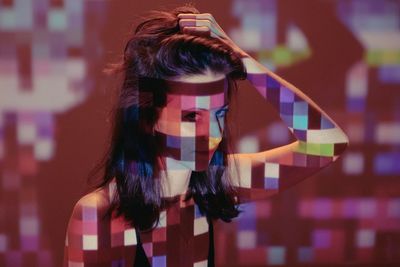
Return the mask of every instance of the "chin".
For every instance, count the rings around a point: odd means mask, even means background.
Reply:
[[[200,172],[209,170],[208,169],[208,165],[204,167],[197,167],[191,170],[193,171]]]
[[[209,161],[199,162],[200,161],[194,162],[195,161],[191,162],[185,162],[183,165],[189,169],[193,171],[199,172],[202,171],[206,171],[208,169],[209,165]]]

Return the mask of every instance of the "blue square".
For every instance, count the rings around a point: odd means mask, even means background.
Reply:
[[[166,267],[166,256],[164,255],[162,256],[153,256],[152,261],[152,266],[162,267]]]
[[[293,103],[280,103],[280,113],[282,114],[289,115],[293,115],[294,112]]]
[[[195,206],[195,218],[199,218],[204,216],[202,215],[199,208],[197,204]]]
[[[267,189],[278,189],[279,185],[278,178],[264,178],[264,188]]]
[[[314,255],[312,248],[306,247],[300,247],[298,250],[298,260],[300,263],[311,262],[313,261]]]
[[[330,129],[335,128],[335,125],[327,119],[325,117],[321,117],[321,129]]]
[[[173,136],[169,135],[167,135],[167,147],[178,148],[180,147],[180,138],[178,137]]]
[[[294,102],[294,108],[293,106],[294,114],[295,115],[308,115],[308,104],[306,102],[302,101],[300,102]]]
[[[268,76],[267,79],[267,87],[268,89],[272,88],[279,89],[280,87],[280,83],[270,76]]]
[[[280,116],[281,118],[287,126],[288,127],[294,128],[293,127],[293,115],[287,115],[281,114]]]
[[[285,248],[280,246],[272,246],[268,248],[268,264],[284,264],[285,262]]]

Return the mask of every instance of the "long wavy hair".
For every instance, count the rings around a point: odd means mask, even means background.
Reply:
[[[170,11],[151,11],[138,25],[129,38],[125,47],[122,61],[108,69],[109,73],[122,73],[123,78],[118,95],[118,100],[112,113],[112,130],[109,147],[99,167],[104,170],[101,181],[96,187],[103,187],[115,178],[117,193],[108,212],[115,210],[118,216],[123,215],[128,222],[142,231],[151,230],[158,225],[160,212],[166,203],[161,194],[161,187],[158,175],[160,168],[160,143],[152,133],[161,109],[166,103],[166,92],[161,88],[152,87],[145,92],[141,91],[139,84],[142,77],[158,79],[166,79],[183,75],[200,74],[209,69],[214,72],[225,73],[228,81],[228,99],[236,87],[236,80],[246,78],[246,71],[239,56],[234,53],[231,48],[216,38],[185,34],[180,32],[177,15],[181,13],[200,13],[193,6],[183,6]],[[227,155],[228,151],[227,138],[229,130],[227,123],[223,133],[223,138],[212,158],[208,170],[200,172],[193,171],[190,178],[187,198],[192,197],[202,213],[208,218],[219,219],[228,222],[239,214],[238,198],[227,173]]]

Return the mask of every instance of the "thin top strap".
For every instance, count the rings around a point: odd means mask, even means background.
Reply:
[[[142,245],[141,239],[140,238],[140,234],[136,226],[135,229],[137,240],[136,252],[135,261],[133,267],[151,267]]]

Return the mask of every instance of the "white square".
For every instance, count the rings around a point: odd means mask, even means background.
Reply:
[[[196,135],[196,124],[192,122],[181,122],[180,127],[180,132],[181,136],[186,137],[195,137]]]
[[[279,164],[275,163],[265,163],[264,176],[266,178],[279,178]]]
[[[237,146],[239,154],[240,153],[255,153],[259,151],[259,139],[253,136],[246,136],[242,138],[239,141]]]
[[[35,141],[34,146],[34,155],[37,160],[42,160],[42,161],[51,159],[54,153],[54,145],[52,140],[50,139],[45,139],[39,138]]]
[[[346,135],[343,134],[341,129],[335,128],[330,128],[332,129],[312,130],[307,130],[307,141],[310,143],[321,144],[342,143],[348,143],[349,141]]]
[[[198,262],[194,263],[193,267],[207,267],[208,265],[208,261],[206,260],[205,260]]]
[[[98,239],[97,235],[83,235],[83,250],[97,250],[98,248]]]
[[[20,144],[30,144],[34,142],[37,136],[36,126],[32,122],[22,121],[18,123],[17,130],[17,138]]]
[[[346,174],[353,175],[358,175],[363,173],[364,167],[364,158],[362,154],[353,152],[351,153],[347,153],[344,157],[342,168],[344,173]]]
[[[238,245],[237,243],[238,248],[243,249],[248,249],[255,248],[256,246],[256,232],[254,231],[250,231],[246,230],[248,231],[239,231],[238,236],[237,234],[237,239]]]
[[[80,262],[68,261],[68,267],[84,267],[84,263],[82,262]]]
[[[361,229],[357,231],[356,242],[357,240],[357,247],[370,248],[374,247],[375,243],[375,233],[373,230],[369,229]]]
[[[194,235],[199,235],[208,232],[208,223],[206,217],[199,217],[201,218],[196,218],[194,221]]]
[[[157,228],[161,228],[166,227],[167,224],[166,219],[167,221],[166,211],[162,211],[161,213],[160,211],[160,218],[158,223]]]
[[[5,235],[4,234],[0,234],[0,252],[5,252],[7,249],[7,239]]]
[[[124,231],[124,245],[136,245],[137,243],[137,239],[135,229],[132,228]]]
[[[250,188],[251,186],[251,178],[252,174],[251,171],[252,169],[251,160],[249,157],[243,156],[239,156],[238,160],[239,176],[239,186],[245,188]]]

